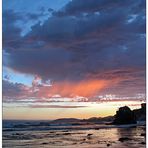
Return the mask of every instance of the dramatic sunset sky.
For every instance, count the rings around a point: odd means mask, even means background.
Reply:
[[[3,11],[2,15],[3,21],[2,23],[3,33],[3,119],[53,119],[66,117],[83,118],[87,118],[95,116],[99,117],[113,115],[119,106],[127,105],[132,108],[139,108],[141,103],[145,101],[145,84],[146,40],[146,31],[145,0],[56,0],[3,0]]]

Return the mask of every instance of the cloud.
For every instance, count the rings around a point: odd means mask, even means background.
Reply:
[[[23,99],[27,97],[46,98],[52,99],[56,95],[58,95],[62,97],[76,98],[78,96],[86,97],[86,98],[94,95],[98,93],[103,89],[107,87],[109,87],[109,85],[114,85],[119,82],[117,82],[114,80],[90,80],[75,82],[63,81],[65,82],[58,82],[51,85],[46,85],[46,83],[44,83],[38,84],[36,80],[37,80],[37,76],[33,81],[33,82],[31,87],[24,85],[20,83],[13,83],[6,80],[3,80],[3,94],[4,98],[10,97],[9,98]],[[81,99],[84,100],[84,98]]]
[[[146,50],[145,41],[145,1],[141,1],[127,0],[123,2],[120,0],[115,1],[101,0],[95,1],[85,0],[74,0],[76,1],[71,1],[60,10],[53,12],[51,16],[41,24],[39,22],[32,26],[30,31],[25,36],[21,36],[21,30],[15,25],[18,20],[22,20],[25,19],[13,11],[8,11],[3,13],[4,21],[3,29],[4,39],[3,48],[5,55],[5,59],[4,66],[20,72],[38,76],[33,80],[32,95],[39,97],[46,97],[58,94],[62,96],[80,95],[89,97],[98,93],[106,93],[108,92],[118,94],[124,94],[145,93],[145,48]],[[30,19],[36,18],[36,16],[28,15]]]
[[[77,108],[88,107],[86,106],[72,106],[66,105],[68,106],[64,105],[66,106],[60,105],[33,105],[28,107],[35,108]]]
[[[72,98],[77,96],[90,97],[94,95],[99,93],[102,89],[106,89],[105,88],[110,86],[111,85],[116,85],[116,84],[118,80],[85,80],[83,81],[76,82],[72,82],[66,81],[53,83],[52,86],[48,87],[44,87],[44,86],[40,88],[40,89],[37,93],[38,96],[47,98],[48,97],[52,97],[54,95],[58,94],[63,97],[68,97]]]
[[[3,46],[4,48],[8,48],[12,49],[11,47],[14,42],[16,43],[16,46],[13,46],[14,48],[17,47],[18,43],[16,42],[20,40],[20,36],[21,30],[20,28],[16,26],[16,22],[19,20],[20,20],[24,19],[17,13],[16,13],[12,10],[5,10],[2,15],[4,16],[2,16],[3,22],[2,28],[3,32],[2,31],[3,35]]]
[[[109,0],[90,0],[92,1],[88,0],[74,0],[70,1],[64,8],[63,6],[63,9],[56,12],[55,14],[58,15],[62,16],[65,15],[79,15],[83,13],[88,13],[99,12],[113,10],[113,8],[124,7],[122,8],[127,7],[129,6],[127,5],[131,5],[131,3],[135,1],[131,0],[126,0],[123,2],[119,0],[116,1],[116,2],[113,0],[107,1]],[[135,2],[138,3],[139,3],[139,1]]]
[[[28,87],[25,85],[21,83],[15,83],[11,82],[8,80],[3,80],[2,83],[3,86],[2,93],[4,100],[8,100],[6,99],[11,100],[12,98],[12,101],[14,97],[16,100],[19,99],[26,97],[29,91],[29,87]]]
[[[99,96],[106,94],[111,94],[115,95],[120,96],[120,100],[124,99],[126,96],[129,99],[133,97],[135,98],[136,93],[137,94],[144,94],[146,90],[145,89],[145,76],[143,71],[145,70],[141,69],[124,69],[122,70],[119,69],[115,70],[111,70],[102,74],[98,73],[95,73],[91,74],[92,76],[88,75],[85,80],[73,81],[63,81],[51,82],[48,80],[46,81],[37,76],[33,79],[32,86],[28,86],[20,83],[13,83],[8,80],[3,80],[3,96],[4,100],[18,100],[23,101],[24,99],[29,102],[29,98],[35,102],[63,102],[61,101],[68,102],[83,102],[100,101],[100,97]],[[139,85],[136,88],[135,85]],[[89,78],[91,77],[92,79]],[[117,98],[112,98],[115,99]]]

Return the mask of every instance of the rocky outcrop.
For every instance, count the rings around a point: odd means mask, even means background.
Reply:
[[[142,103],[141,106],[141,107],[142,108],[133,110],[134,113],[136,117],[137,121],[146,121],[146,103]]]
[[[135,124],[136,122],[136,117],[134,113],[128,106],[123,106],[125,107],[120,107],[118,111],[116,111],[116,115],[114,116],[115,118],[113,122],[113,124]]]
[[[146,103],[142,103],[144,104],[141,104],[141,108],[140,109],[136,109],[132,111],[128,106],[120,107],[118,111],[116,111],[116,115],[115,113],[113,124],[134,124],[138,122],[136,121],[146,121]]]

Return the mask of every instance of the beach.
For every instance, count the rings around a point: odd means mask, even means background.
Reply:
[[[49,126],[42,123],[42,124],[38,124],[42,122],[37,121],[32,123],[33,122],[25,122],[14,122],[13,124],[9,123],[9,125],[5,123],[5,127],[3,127],[3,147],[6,148],[61,148],[75,148],[73,147],[82,148],[103,148],[107,147],[116,148],[145,148],[146,146],[145,132],[146,128],[145,125],[133,125],[115,126],[102,124],[98,125],[83,125],[75,126],[77,125],[72,126],[70,125],[60,126],[62,125]],[[27,126],[22,126],[25,125]]]

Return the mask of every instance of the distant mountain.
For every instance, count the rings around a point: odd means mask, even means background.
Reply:
[[[63,125],[68,125],[66,124],[75,125],[90,124],[105,123],[113,121],[113,116],[110,116],[106,117],[102,117],[96,118],[98,117],[94,117],[87,119],[83,119],[69,118],[62,118],[54,120],[50,122],[50,125],[56,125],[54,124]]]
[[[57,119],[50,122],[51,123],[67,123],[80,122],[81,120],[82,119],[70,118],[59,118],[61,119]]]
[[[146,103],[142,103],[144,104],[141,104],[141,108],[140,109],[136,109],[132,111],[128,106],[126,106],[119,108],[119,109],[114,116],[100,117],[93,117],[88,119],[84,119],[68,118],[62,118],[51,121],[49,124],[52,125],[58,124],[59,125],[74,125],[91,124],[98,124],[105,123],[122,124],[132,124],[137,122],[138,121],[145,121],[146,119]]]
[[[83,119],[83,121],[91,122],[96,123],[105,122],[109,122],[113,121],[114,116],[113,118],[113,116],[109,116],[105,117],[100,117],[96,118],[98,117],[94,117],[87,119]]]

